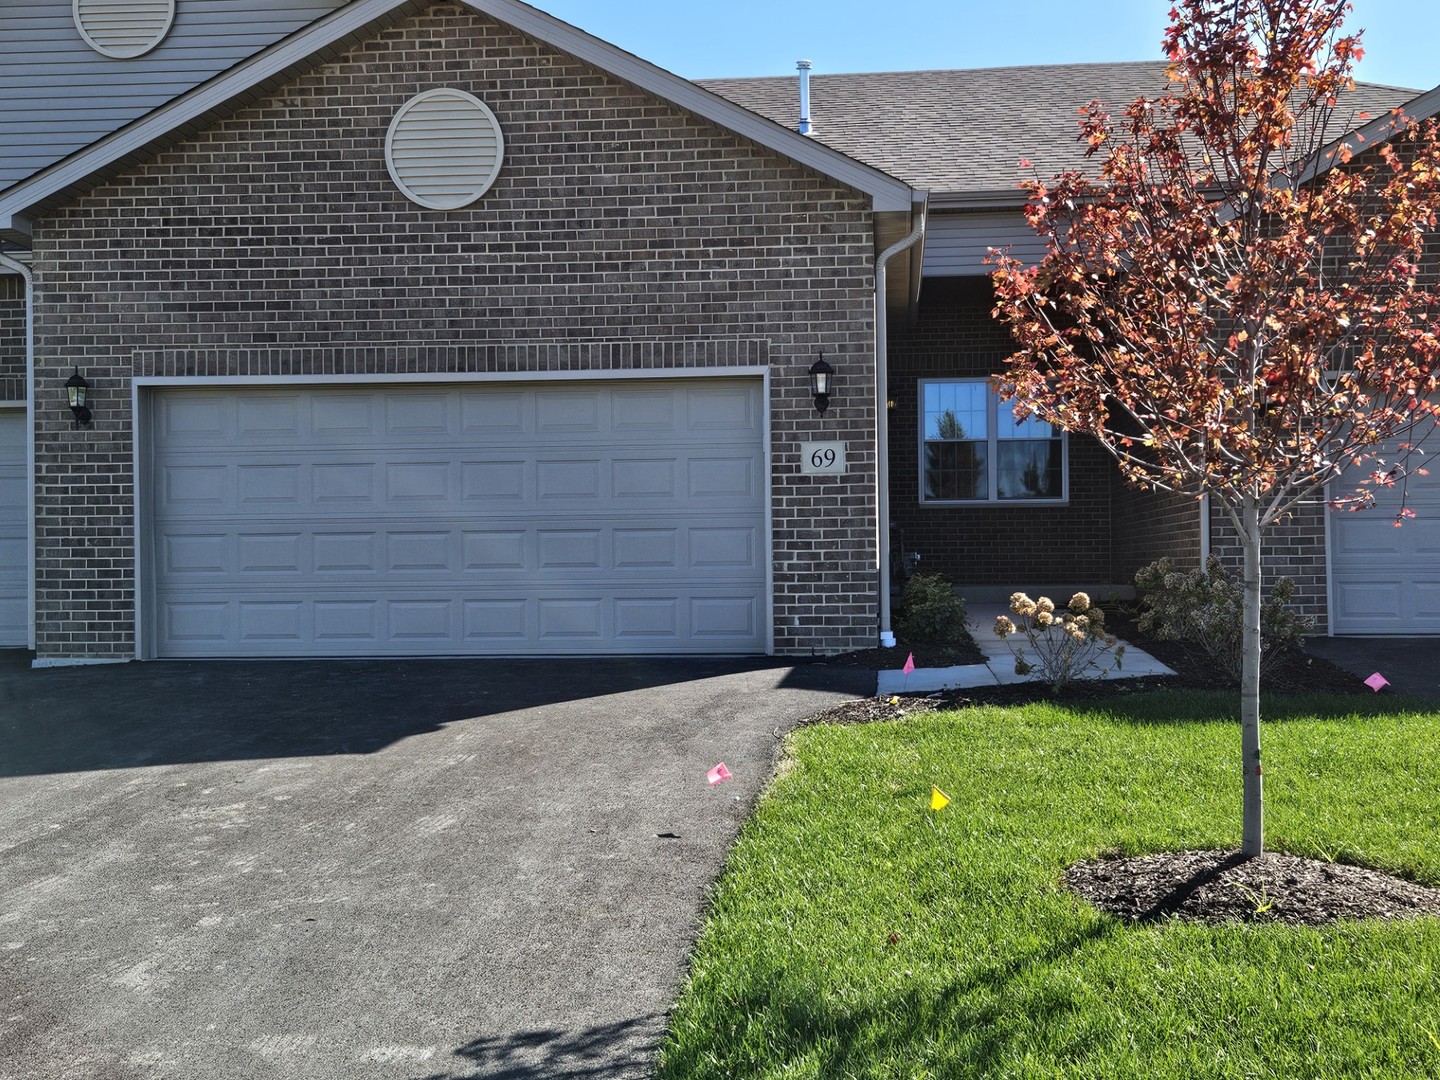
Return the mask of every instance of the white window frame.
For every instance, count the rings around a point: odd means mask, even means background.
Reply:
[[[1000,407],[1011,408],[1009,403],[1001,403],[992,378],[930,378],[917,380],[917,494],[920,505],[928,507],[1049,507],[1066,506],[1069,502],[1069,475],[1070,469],[1068,435],[1062,429],[1059,433],[1061,452],[1061,495],[1057,498],[1002,499],[998,497],[998,416]],[[925,388],[930,385],[959,383],[986,385],[987,473],[987,498],[946,499],[926,498],[926,445]]]

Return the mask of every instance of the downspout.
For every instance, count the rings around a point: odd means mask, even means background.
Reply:
[[[1206,569],[1211,552],[1211,509],[1210,496],[1207,492],[1201,497],[1199,506],[1200,528],[1199,544],[1200,562],[1200,568],[1203,573]]]
[[[32,652],[36,649],[36,571],[35,558],[36,536],[35,497],[35,425],[34,420],[35,398],[34,347],[34,287],[33,274],[28,266],[0,252],[0,265],[19,273],[24,281],[25,335],[26,437],[27,498],[27,591],[28,647]]]
[[[928,192],[916,192],[913,206],[918,206],[918,219],[911,233],[880,253],[875,262],[875,337],[877,473],[877,534],[879,601],[879,634],[881,647],[893,647],[896,643],[891,624],[891,587],[889,577],[890,556],[888,450],[888,389],[886,279],[886,265],[893,256],[913,246],[925,234]]]

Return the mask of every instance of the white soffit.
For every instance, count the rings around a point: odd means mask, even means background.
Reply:
[[[73,16],[78,32],[95,51],[112,58],[128,59],[140,56],[155,48],[167,35],[173,23],[175,14],[175,0],[73,0]]]
[[[429,209],[448,210],[464,207],[481,197],[495,181],[502,163],[504,144],[499,122],[491,110],[476,97],[456,88],[441,88],[420,93],[400,108],[390,125],[385,139],[385,161],[393,181],[409,199]]]

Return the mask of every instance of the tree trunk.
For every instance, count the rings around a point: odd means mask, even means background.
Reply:
[[[1249,858],[1263,853],[1263,787],[1261,762],[1259,701],[1261,646],[1261,543],[1258,502],[1249,497],[1242,510],[1242,540],[1244,551],[1244,593],[1242,650],[1241,721],[1243,771],[1243,816],[1242,853]]]

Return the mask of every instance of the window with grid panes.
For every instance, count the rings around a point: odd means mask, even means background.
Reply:
[[[1066,497],[1066,444],[1062,432],[1032,417],[1017,421],[1011,404],[1001,402],[988,379],[921,380],[920,385],[920,499],[925,503],[1063,502]]]

